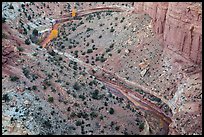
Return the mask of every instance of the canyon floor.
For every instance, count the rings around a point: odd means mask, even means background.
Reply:
[[[84,2],[75,3],[55,2],[5,2],[1,5],[3,10],[2,30],[2,134],[65,135],[72,134],[115,135],[155,135],[178,134],[202,134],[202,68],[178,54],[165,47],[160,40],[160,37],[154,34],[152,26],[152,19],[148,14],[140,13],[133,13],[134,8],[131,2],[115,3],[92,2],[94,3]],[[55,39],[50,39],[50,35],[53,29],[58,29],[58,35]],[[71,10],[74,6],[77,11],[76,17],[71,17]],[[39,34],[34,33],[35,28]]]

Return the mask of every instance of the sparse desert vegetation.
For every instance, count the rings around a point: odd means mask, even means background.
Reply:
[[[2,105],[2,134],[57,135],[152,135],[160,135],[178,133],[183,134],[184,129],[187,134],[201,134],[200,128],[202,114],[200,111],[202,97],[201,88],[202,82],[200,75],[200,66],[185,58],[164,46],[155,34],[155,28],[152,27],[152,16],[145,13],[135,13],[135,2],[40,2],[3,2],[2,21]],[[193,133],[184,123],[188,123],[195,127]],[[161,31],[159,26],[156,31]],[[192,96],[191,91],[195,91]],[[195,119],[193,123],[191,119]],[[180,128],[184,128],[181,132]]]

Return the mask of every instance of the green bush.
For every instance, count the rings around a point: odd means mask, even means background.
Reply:
[[[24,48],[22,47],[17,47],[18,51],[21,51],[19,52],[24,51]]]
[[[5,23],[6,22],[6,18],[4,16],[2,19],[2,23]]]
[[[119,50],[116,52],[120,53],[121,51],[121,49],[117,49]]]
[[[25,40],[25,44],[30,45],[31,42],[30,42],[29,38]]]
[[[16,76],[10,76],[10,80],[14,82],[15,81],[19,80],[20,79]]]
[[[86,32],[88,32],[94,29],[90,28],[87,28]]]
[[[91,112],[90,114],[91,118],[95,118],[99,115],[95,112]]]
[[[31,55],[36,56],[39,54],[36,52]]]
[[[77,120],[75,124],[77,125],[75,126],[81,126],[82,124],[82,122],[78,120],[78,122]]]
[[[27,68],[23,68],[23,74],[28,78],[30,78],[29,74],[30,74],[29,70]]]
[[[37,86],[34,85],[32,88],[33,90],[37,90]]]
[[[100,61],[103,62],[107,61],[106,60],[106,58],[101,57]]]
[[[87,52],[88,53],[92,53],[94,51],[92,49],[88,49]]]
[[[11,4],[10,4],[8,9],[14,9],[13,5]]]
[[[95,61],[99,61],[100,59],[101,58],[97,56],[95,60]]]
[[[74,27],[72,27],[72,31],[75,31],[77,29]]]
[[[120,128],[120,126],[116,126],[115,129],[118,131]]]
[[[7,39],[7,37],[5,33],[2,33],[2,39]]]
[[[52,97],[48,97],[48,102],[53,103],[54,102],[54,98]]]
[[[110,32],[114,32],[115,29],[111,28],[110,31]]]
[[[33,35],[38,36],[38,30],[36,29],[34,29],[32,33]]]
[[[142,131],[144,128],[144,123],[140,123],[139,127]]]
[[[28,19],[29,20],[31,20],[31,16],[29,14]]]
[[[114,109],[112,108],[110,108],[109,112],[111,115],[114,114]]]
[[[9,102],[10,100],[9,96],[7,95],[9,94],[3,94],[2,100],[6,101],[4,102]]]
[[[99,91],[97,90],[95,90],[92,94],[91,92],[92,96],[93,99],[98,99],[98,95]]]
[[[75,90],[79,90],[80,88],[80,86],[76,81],[73,86],[73,87]]]
[[[111,51],[111,49],[109,47],[107,50],[106,48],[106,53]]]
[[[83,99],[81,100],[84,101],[86,97],[83,95],[79,95],[79,98]]]

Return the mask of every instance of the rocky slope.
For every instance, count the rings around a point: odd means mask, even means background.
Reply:
[[[191,61],[194,65],[191,66],[184,69],[183,77],[175,89],[173,98],[168,103],[172,110],[174,114],[172,118],[173,122],[170,126],[170,130],[169,134],[198,134],[202,133],[201,129],[202,113],[201,103],[202,97],[202,80],[201,76],[202,72],[202,58],[202,13],[201,4],[194,2],[155,2],[142,2],[138,3],[134,3],[135,8],[134,13],[144,13],[149,14],[152,18],[152,24],[154,32],[158,37],[164,46],[164,52],[166,57],[175,58],[175,62],[170,63],[169,65],[174,67],[178,64],[177,68],[182,68],[182,64],[184,59]],[[181,57],[172,57],[177,55],[175,54],[181,55]],[[169,53],[174,56],[168,56]],[[180,58],[183,57],[183,59]]]
[[[13,8],[10,7],[10,3],[3,3],[2,6],[3,11],[1,16],[6,17],[6,22],[3,23],[2,28],[3,69],[2,74],[3,104],[2,127],[4,134],[96,134],[123,134],[127,133],[134,134],[156,134],[161,131],[163,126],[157,119],[149,115],[144,119],[140,115],[142,111],[137,110],[140,114],[133,117],[141,120],[136,124],[144,122],[145,131],[140,132],[138,127],[134,125],[128,132],[126,129],[129,121],[133,121],[131,117],[135,110],[121,109],[121,103],[105,94],[103,98],[110,101],[108,103],[116,108],[116,116],[108,116],[106,121],[96,122],[91,120],[86,122],[92,123],[90,129],[82,125],[81,132],[79,127],[74,125],[78,117],[69,119],[71,112],[78,112],[77,104],[81,104],[79,110],[88,106],[82,103],[81,98],[76,98],[77,93],[72,87],[76,80],[85,87],[79,91],[86,95],[88,104],[93,105],[93,110],[98,109],[100,102],[89,100],[92,87],[86,84],[95,79],[88,75],[82,77],[86,70],[84,66],[72,66],[73,62],[65,56],[42,49],[36,43],[25,44],[25,40],[29,37],[33,30],[37,28],[39,32],[46,36],[43,31],[51,29],[53,19],[61,18],[67,15],[67,5],[75,6],[79,9],[85,9],[103,6],[117,5],[129,10],[125,13],[111,13],[95,14],[81,18],[84,23],[77,21],[70,23],[64,23],[59,29],[59,37],[51,42],[46,46],[57,49],[66,53],[65,55],[71,55],[88,64],[103,68],[118,76],[126,84],[139,85],[139,89],[146,91],[141,93],[145,100],[150,96],[153,100],[156,97],[168,105],[158,103],[163,111],[170,112],[172,111],[170,129],[169,134],[202,134],[202,90],[201,45],[202,41],[201,22],[202,17],[200,4],[196,3],[170,3],[166,2],[162,3],[138,3],[101,3],[58,3],[54,2],[46,3],[25,3],[12,3]],[[118,120],[117,117],[124,117],[118,124],[122,125],[119,131],[106,129],[101,125],[109,126],[110,119]],[[47,102],[50,94],[54,99],[54,103]],[[101,111],[105,116],[108,111],[101,109]],[[102,90],[98,87],[102,94],[110,90]],[[12,76],[18,76],[15,82]],[[128,119],[125,118],[126,114],[131,115]],[[88,49],[95,49],[88,54]],[[91,131],[95,126],[98,130]],[[53,111],[58,112],[53,115]],[[115,78],[107,77],[112,80]],[[79,71],[73,71],[79,68]],[[101,60],[103,56],[105,60]],[[154,34],[157,34],[157,39]],[[71,111],[67,108],[72,108]]]

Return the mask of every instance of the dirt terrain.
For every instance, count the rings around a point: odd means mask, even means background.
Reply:
[[[76,134],[101,134],[105,135],[122,134],[142,135],[189,134],[202,134],[202,86],[202,68],[198,61],[193,61],[165,46],[165,42],[161,42],[162,36],[155,33],[155,25],[152,16],[146,13],[135,13],[136,2],[125,2],[121,3],[113,2],[95,2],[91,3],[87,2],[68,3],[62,2],[5,2],[1,5],[3,9],[2,16],[2,89],[2,134],[32,134],[36,135],[55,134],[59,135]],[[58,38],[50,39],[52,30],[58,30]],[[73,7],[77,11],[76,17],[71,17]]]

